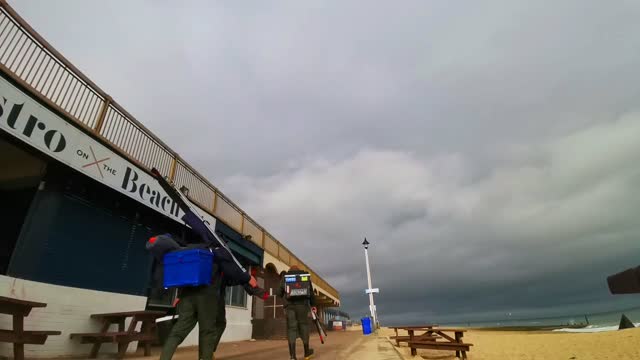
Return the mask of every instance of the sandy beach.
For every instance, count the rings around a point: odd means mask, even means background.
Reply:
[[[465,342],[472,343],[473,347],[468,355],[470,360],[604,360],[612,359],[619,360],[633,360],[640,359],[640,329],[631,329],[627,330],[596,333],[569,333],[526,331],[496,331],[470,330],[464,335]],[[424,359],[441,360],[455,359],[454,352],[419,350],[418,354]],[[405,359],[420,359],[420,357],[412,357],[405,343],[399,349]],[[381,333],[386,336],[394,335],[393,330],[384,328]]]

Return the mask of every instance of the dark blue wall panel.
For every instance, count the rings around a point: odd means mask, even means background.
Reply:
[[[188,242],[200,241],[190,229],[103,185],[62,165],[50,163],[45,180],[45,188],[37,192],[29,210],[9,265],[8,275],[29,280],[73,287],[135,295],[148,296],[150,287],[159,286],[152,279],[152,266],[153,260],[144,247],[150,236],[168,232],[183,238]],[[241,261],[248,265],[258,265],[262,263],[263,250],[231,228],[218,221],[214,230],[225,239]]]
[[[151,259],[144,247],[146,241],[151,235],[150,230],[129,220],[62,193],[53,191],[40,191],[36,197],[20,238],[9,269],[9,275],[19,278],[67,286],[145,296],[149,282]]]
[[[8,275],[29,280],[73,287],[135,295],[146,296],[150,284],[152,259],[145,248],[145,241],[155,232],[167,231],[166,223],[174,223],[163,216],[95,181],[62,165],[50,163],[48,167],[44,189],[37,191],[26,218],[9,265]]]

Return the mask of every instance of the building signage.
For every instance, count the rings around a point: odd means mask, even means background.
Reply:
[[[0,76],[0,129],[55,159],[137,201],[184,224],[181,218],[183,214],[177,205],[158,184],[152,176],[75,127],[59,116],[43,106]],[[216,219],[201,210],[200,214],[214,228]]]

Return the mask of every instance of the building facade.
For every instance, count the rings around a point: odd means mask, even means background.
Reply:
[[[0,1],[0,170],[0,206],[3,219],[3,240],[0,246],[0,296],[48,303],[46,309],[36,310],[25,321],[25,328],[63,331],[62,335],[50,337],[44,346],[27,346],[26,353],[29,358],[87,354],[89,348],[70,339],[68,334],[98,331],[99,324],[90,320],[90,314],[148,309],[170,309],[176,292],[163,290],[154,283],[154,262],[143,246],[151,235],[170,232],[192,242],[198,241],[181,219],[180,210],[155,182],[148,171],[156,167],[178,186],[188,187],[190,201],[215,231],[228,242],[237,258],[254,273],[263,287],[275,290],[280,274],[294,264],[309,271],[313,277],[321,310],[339,306],[339,293],[270,234],[80,72],[4,2]],[[272,297],[265,302],[248,297],[241,287],[235,287],[227,290],[227,328],[222,341],[244,340],[283,331],[283,314],[280,300]],[[0,356],[11,355],[11,344],[0,344]],[[197,345],[197,327],[183,345]],[[12,328],[9,317],[0,319],[0,328]]]

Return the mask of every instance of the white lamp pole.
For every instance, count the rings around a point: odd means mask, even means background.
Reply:
[[[373,297],[374,290],[377,292],[379,289],[372,289],[372,284],[370,268],[369,262],[368,251],[369,243],[365,237],[363,244],[365,251],[365,255],[367,272],[368,284],[368,288],[366,292],[369,294],[370,307],[370,311],[373,321],[372,327],[377,328],[377,315]]]

